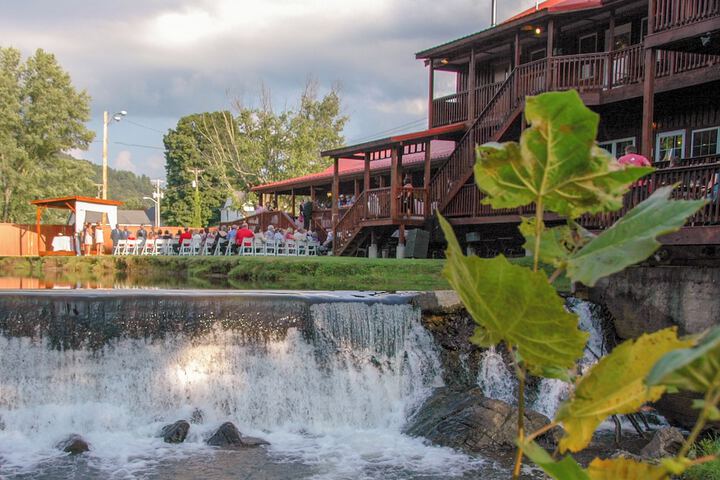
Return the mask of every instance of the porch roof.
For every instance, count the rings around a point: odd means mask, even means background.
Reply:
[[[333,174],[333,165],[320,172],[252,187],[252,191],[263,193],[277,193],[288,192],[294,189],[326,184],[332,182]],[[339,175],[342,181],[344,177],[361,176],[364,171],[364,160],[353,158],[339,158]],[[451,154],[455,147],[455,142],[442,140],[432,140],[430,148],[431,162],[444,160]],[[425,155],[424,151],[410,154],[403,155],[402,163],[404,167],[420,165],[424,162]],[[390,158],[370,162],[370,172],[376,174],[390,169]]]
[[[538,20],[551,14],[556,14],[594,9],[601,7],[605,4],[614,2],[611,0],[545,0],[539,4],[538,8],[532,7],[527,9],[497,25],[485,29],[416,53],[416,59],[427,59],[443,55],[454,49],[507,32],[513,31],[524,23],[534,20]]]
[[[29,202],[38,207],[50,208],[69,209],[74,208],[75,203],[80,202],[102,205],[119,206],[123,204],[123,202],[114,200],[109,200],[91,197],[79,196],[67,196],[63,197],[46,199],[40,199]]]

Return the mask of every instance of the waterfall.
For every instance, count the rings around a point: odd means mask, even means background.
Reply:
[[[478,383],[486,396],[513,404],[516,403],[517,380],[501,355],[496,350],[494,346],[483,352],[478,373]],[[579,318],[579,327],[590,334],[583,358],[579,362],[581,373],[597,361],[597,356],[601,356],[606,353],[603,340],[602,322],[593,304],[573,298],[567,298],[566,307],[570,311],[577,314]],[[571,384],[555,379],[541,379],[538,383],[535,392],[529,392],[528,399],[531,408],[552,418],[561,402],[567,398],[571,391]]]
[[[197,455],[205,456],[220,455],[202,442],[221,422],[232,420],[243,433],[267,438],[272,444],[268,451],[273,462],[310,466],[313,478],[411,478],[418,472],[446,476],[461,475],[475,464],[466,457],[448,449],[432,447],[400,433],[403,424],[434,387],[442,385],[440,361],[431,335],[421,326],[419,310],[407,304],[386,304],[379,301],[314,303],[302,309],[294,305],[274,335],[249,335],[248,328],[259,328],[257,323],[233,323],[227,315],[204,317],[201,328],[162,329],[162,335],[107,326],[108,311],[97,326],[85,327],[114,333],[97,342],[98,335],[83,330],[92,343],[76,337],[66,343],[56,325],[48,335],[40,326],[0,330],[0,469],[6,474],[28,474],[32,479],[49,463],[51,472],[64,456],[53,446],[70,432],[83,435],[92,446],[85,468],[105,478],[138,478],[170,458]],[[169,447],[157,435],[162,426],[177,419],[198,419],[184,445]],[[278,320],[277,311],[260,310],[252,317],[259,321],[266,314]],[[16,326],[31,319],[14,317]]]

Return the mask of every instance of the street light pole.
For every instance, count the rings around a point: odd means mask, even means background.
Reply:
[[[160,186],[164,181],[160,179],[152,180],[152,182],[155,186],[155,190],[152,194],[152,197],[143,196],[143,199],[150,200],[154,203],[155,207],[154,223],[156,228],[161,228],[161,217],[160,212],[161,204],[161,200],[164,199],[164,192],[162,192]]]
[[[194,168],[190,168],[189,171],[195,174],[195,180],[191,183],[194,188],[194,212],[193,219],[194,227],[201,227],[202,220],[201,217],[200,205],[199,182],[199,174],[204,172],[204,169]]]
[[[108,191],[108,126],[112,121],[119,122],[123,117],[127,115],[127,111],[122,110],[114,114],[111,119],[108,111],[103,111],[103,136],[102,159],[102,199],[107,199]]]

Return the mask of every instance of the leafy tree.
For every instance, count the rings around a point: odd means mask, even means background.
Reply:
[[[532,270],[509,263],[502,255],[491,260],[464,256],[449,222],[440,219],[448,244],[445,274],[478,326],[471,340],[482,347],[504,343],[512,357],[518,381],[518,450],[512,478],[519,478],[523,454],[529,457],[551,477],[559,480],[642,479],[663,479],[680,474],[691,465],[715,460],[715,455],[692,460],[686,456],[707,421],[720,419],[720,329],[700,337],[680,339],[674,329],[665,329],[619,345],[580,378],[574,379],[574,391],[558,410],[552,423],[528,435],[524,430],[524,389],[528,374],[570,381],[577,361],[582,357],[587,335],[579,330],[577,317],[563,309],[564,301],[551,286],[563,271],[571,280],[593,286],[598,280],[647,258],[661,246],[656,237],[679,229],[689,216],[704,205],[704,201],[674,201],[670,199],[674,186],[662,186],[610,228],[595,236],[582,229],[574,220],[584,214],[618,210],[630,185],[653,169],[624,167],[595,144],[599,117],[584,106],[576,91],[549,93],[526,99],[526,117],[531,127],[523,132],[520,143],[492,144],[479,147],[474,178],[487,197],[482,201],[497,209],[536,205],[536,217],[522,220],[521,231],[534,258]],[[695,405],[700,411],[698,422],[676,457],[663,459],[658,466],[623,458],[593,460],[585,470],[570,455],[558,460],[534,443],[534,439],[560,424],[564,431],[558,447],[559,453],[580,451],[587,447],[597,426],[608,416],[631,413],[670,390],[686,390],[706,395]],[[566,216],[567,225],[547,229],[543,221],[545,210]],[[557,268],[550,278],[538,267],[541,260]]]
[[[220,210],[228,195],[227,185],[221,180],[221,175],[217,168],[205,161],[205,156],[212,154],[212,146],[201,132],[201,126],[223,121],[227,112],[212,112],[181,117],[175,129],[171,129],[164,137],[166,165],[166,181],[165,198],[163,204],[163,216],[167,224],[199,226],[219,222]],[[200,196],[200,216],[198,225],[198,219],[194,218],[195,190],[192,185],[195,176],[191,169],[196,168],[204,170],[198,177]]]
[[[85,91],[78,92],[71,83],[70,77],[61,67],[53,55],[40,49],[24,62],[18,49],[0,47],[0,189],[2,193],[0,201],[0,222],[30,222],[33,217],[29,201],[36,197],[76,193],[87,187],[82,176],[89,172],[74,162],[58,161],[58,153],[75,148],[86,149],[95,135],[84,126],[90,117],[90,98]],[[51,179],[47,176],[50,168],[60,176]]]

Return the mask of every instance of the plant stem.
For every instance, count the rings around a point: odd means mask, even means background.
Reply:
[[[552,285],[557,278],[559,277],[563,270],[564,269],[558,268],[552,273],[548,280],[548,282]]]
[[[536,200],[536,213],[535,236],[535,244],[533,253],[534,257],[533,267],[533,271],[537,273],[539,266],[539,260],[541,241],[541,235],[544,227],[543,222],[543,197],[539,195]]]
[[[523,450],[522,445],[524,441],[524,431],[525,395],[525,384],[526,376],[524,368],[517,361],[511,346],[508,345],[513,361],[518,379],[518,413],[517,428],[518,448],[512,478],[515,480],[519,478],[523,455]]]
[[[709,409],[714,406],[715,406],[719,399],[720,395],[717,394],[715,389],[711,388],[705,394],[703,408],[700,413],[697,421],[688,437],[682,447],[677,456],[677,458],[683,458],[687,455],[705,426],[708,416]]]
[[[546,433],[550,430],[558,426],[558,423],[553,421],[542,427],[526,437],[525,441],[528,442],[532,441],[536,438]]]

